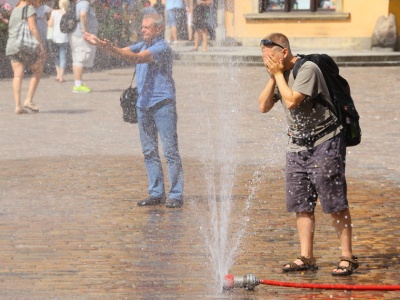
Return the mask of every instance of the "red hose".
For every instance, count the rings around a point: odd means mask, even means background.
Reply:
[[[279,286],[288,287],[304,288],[319,289],[327,289],[350,290],[382,290],[387,291],[400,290],[400,285],[357,285],[335,284],[323,284],[301,283],[284,282],[269,280],[259,279],[260,284]]]

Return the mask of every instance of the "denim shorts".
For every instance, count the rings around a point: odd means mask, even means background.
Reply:
[[[39,54],[33,55],[21,52],[18,52],[18,53],[11,55],[8,56],[11,62],[19,62],[24,64],[24,66],[29,67],[36,63],[37,62],[39,58]]]
[[[167,17],[168,25],[169,27],[173,27],[177,26],[177,21],[178,9],[174,8],[175,9],[171,9],[167,10]]]
[[[313,148],[304,151],[296,152],[288,152],[286,156],[286,203],[288,212],[313,212],[319,197],[323,213],[329,213],[338,212],[348,208],[347,191],[347,187],[345,175],[345,158],[346,150],[342,132],[332,138]]]

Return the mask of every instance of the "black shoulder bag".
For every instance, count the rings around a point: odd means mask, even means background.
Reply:
[[[136,71],[136,69],[135,69],[130,86],[123,92],[120,98],[120,104],[122,108],[123,112],[123,120],[126,122],[132,123],[136,123],[138,122],[136,104],[137,104],[138,94],[137,87],[132,87],[133,81],[135,77]]]

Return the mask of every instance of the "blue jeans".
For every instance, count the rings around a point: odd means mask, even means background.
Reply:
[[[61,68],[65,69],[66,65],[66,55],[67,51],[68,43],[59,43],[61,44],[54,43],[55,51],[54,62],[55,60],[55,65]]]
[[[164,156],[166,160],[168,169],[170,188],[168,197],[172,199],[183,200],[183,170],[180,156],[178,148],[177,121],[176,105],[169,99],[157,104],[150,108],[143,109],[137,107],[139,131],[142,149],[144,155],[144,159],[148,175],[149,187],[148,191],[151,197],[165,197],[165,192],[163,171],[158,149],[158,134],[160,137]]]
[[[178,9],[176,8],[172,9],[167,10],[167,18],[168,26],[171,27],[176,27],[177,25],[178,19]]]

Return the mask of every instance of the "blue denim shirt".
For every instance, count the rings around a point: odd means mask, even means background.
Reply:
[[[137,107],[142,108],[149,108],[164,100],[169,99],[175,100],[175,85],[172,76],[172,69],[173,59],[172,50],[166,41],[162,37],[157,37],[149,43],[144,42],[140,42],[130,46],[131,51],[137,53],[147,49],[153,55],[154,62],[139,64],[136,65],[136,82],[138,90],[138,95]]]

